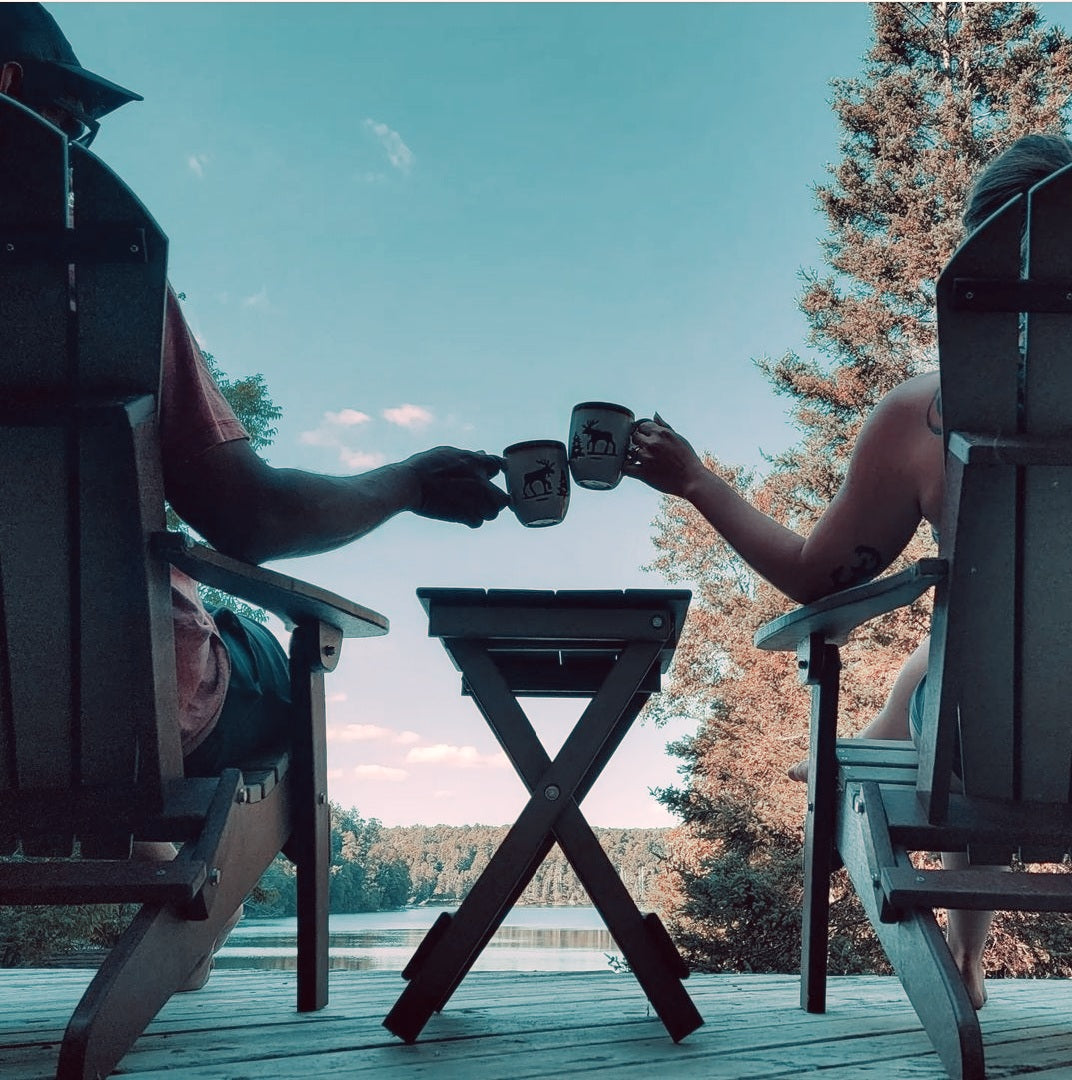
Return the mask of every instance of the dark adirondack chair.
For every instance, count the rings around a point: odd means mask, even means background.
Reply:
[[[802,1007],[824,1012],[829,875],[834,858],[842,860],[888,957],[951,1077],[985,1076],[981,1028],[932,912],[933,907],[1072,912],[1072,875],[1058,871],[916,870],[908,852],[964,851],[977,866],[1061,862],[1072,843],[1072,176],[1067,168],[1005,206],[963,243],[938,283],[938,320],[947,490],[938,559],[924,560],[902,573],[837,594],[770,623],[755,635],[761,649],[796,649],[803,680],[813,686],[806,850]],[[858,624],[912,600],[936,586],[922,745],[837,739],[838,643]]]
[[[299,892],[298,1009],[315,1011],[327,1001],[327,887],[329,810],[326,793],[323,673],[336,665],[342,637],[385,633],[384,617],[283,575],[244,565],[167,531],[156,429],[165,292],[166,238],[126,186],[101,162],[19,105],[0,95],[0,854],[0,905],[135,902],[144,905],[91,982],[70,1023],[59,1056],[58,1077],[105,1077],[212,945],[223,925],[283,846],[296,862]],[[296,735],[292,747],[215,778],[186,779],[180,750],[169,578],[170,565],[280,615],[292,627],[291,666]],[[180,842],[180,856],[166,865],[129,858],[133,839]]]

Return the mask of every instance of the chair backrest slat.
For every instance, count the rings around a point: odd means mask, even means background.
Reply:
[[[1006,570],[1015,550],[1016,477],[1006,470],[962,469],[952,457],[947,472],[946,512],[940,526],[940,554],[951,561],[950,579],[937,598],[931,656],[942,677],[928,682],[920,777],[921,791],[937,798],[936,812],[943,810],[950,780],[948,760],[960,714],[975,713],[986,702],[1004,722],[995,722],[990,734],[993,751],[972,766],[986,772],[985,785],[991,790],[1012,794],[1015,645],[1015,587]],[[983,241],[977,236],[959,248],[938,283],[938,325],[941,366],[942,419],[947,448],[951,431],[1014,434],[1017,430],[1017,355],[1019,335],[1017,313],[964,310],[953,303],[955,280],[1019,277],[1023,209],[1015,204],[989,223]],[[978,612],[972,619],[959,618],[958,611]],[[935,743],[944,734],[944,748]]]
[[[1069,801],[1072,760],[1072,560],[1072,465],[1041,463],[1041,448],[1068,440],[1072,430],[1072,311],[973,310],[964,283],[970,279],[1066,284],[1072,301],[1072,171],[1064,170],[1000,210],[963,244],[939,282],[939,334],[945,437],[960,431],[968,440],[1014,438],[1040,449],[1040,463],[1032,463],[1030,453],[1013,461],[991,453],[948,455],[946,513],[942,528],[942,552],[951,562],[950,584],[937,601],[931,672],[941,671],[940,685],[931,689],[922,758],[925,769],[932,766],[933,741],[939,725],[959,722],[964,791],[971,796],[1038,801]],[[1036,306],[1029,297],[1006,305]]]
[[[143,544],[145,533],[164,529],[164,494],[153,417],[135,418],[135,427],[117,418],[82,431],[82,556],[86,565],[100,568],[84,578],[80,604],[84,638],[94,644],[83,651],[82,751],[83,780],[111,776],[107,731],[121,725],[142,757],[140,769],[171,776],[182,775],[181,751],[175,718],[176,687],[168,567]],[[166,301],[166,238],[131,191],[91,153],[71,147],[75,227],[92,235],[128,230],[131,261],[87,259],[75,269],[80,392],[90,398],[160,397],[161,349]],[[147,720],[158,719],[157,738],[146,738],[140,730]],[[118,544],[137,554],[120,563],[111,551]],[[102,657],[125,656],[122,667],[102,663]],[[124,513],[102,513],[102,507],[125,506]],[[116,714],[116,695],[123,695],[123,713]]]
[[[1021,625],[1020,662],[1021,727],[1020,782],[1023,797],[1045,801],[1069,799],[1072,762],[1072,506],[1072,468],[1061,466],[1032,466],[1022,470],[1022,548],[1020,557]],[[1072,315],[1034,311],[1026,316],[1022,427],[1027,437],[1057,439],[1072,432]],[[1028,201],[1026,271],[1030,280],[1069,283],[1068,294],[1072,295],[1072,176],[1062,174],[1034,188]]]
[[[72,773],[72,749],[70,735],[57,730],[34,732],[33,712],[36,707],[68,716],[72,684],[69,651],[55,642],[70,639],[70,579],[65,570],[71,514],[67,477],[68,435],[61,424],[33,429],[11,424],[16,417],[8,415],[0,435],[0,505],[3,519],[0,534],[0,586],[6,653],[0,675],[6,681],[0,692],[3,768],[0,772],[0,789],[40,785]],[[0,366],[6,408],[15,412],[18,393],[55,398],[67,380],[68,272],[62,261],[24,258],[24,249],[34,234],[55,233],[65,227],[67,216],[67,146],[62,134],[8,109],[0,129],[0,292],[3,302]],[[50,626],[39,612],[51,611],[55,618]]]
[[[35,830],[46,835],[100,833],[114,823],[78,820],[79,791],[106,788],[121,832],[140,814],[161,806],[166,779],[181,775],[168,571],[146,542],[149,533],[163,528],[163,493],[156,428],[166,276],[166,242],[159,229],[121,181],[87,151],[68,147],[60,134],[8,98],[0,100],[0,498],[0,836],[11,833],[4,820],[18,821],[29,851]],[[115,237],[144,236],[149,255],[116,249]]]

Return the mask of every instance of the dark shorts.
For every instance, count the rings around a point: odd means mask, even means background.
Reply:
[[[213,732],[184,760],[187,776],[214,776],[226,767],[242,767],[288,747],[291,735],[290,684],[288,659],[281,645],[265,626],[225,608],[210,610],[231,659],[231,675],[223,708]]]
[[[921,740],[923,725],[926,679],[926,674],[921,679],[910,700],[909,715],[912,740],[918,747]]]
[[[924,675],[910,699],[909,712],[910,729],[913,743],[918,747],[921,741],[923,728],[924,708],[926,684],[926,675]],[[960,748],[959,731],[954,734],[954,754],[953,769],[956,776],[961,776]]]

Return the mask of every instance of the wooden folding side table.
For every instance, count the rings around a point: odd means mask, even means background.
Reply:
[[[578,807],[651,694],[658,691],[677,642],[691,594],[683,590],[582,591],[562,592],[421,588],[417,594],[429,615],[429,635],[440,637],[462,676],[462,693],[472,697],[531,794],[526,806],[455,915],[441,914],[402,973],[408,983],[383,1025],[409,1043],[416,1039],[433,1012],[443,1008],[557,840],[671,1037],[678,1042],[704,1022],[681,983],[689,972],[657,915],[640,913]],[[552,762],[516,698],[523,696],[591,698],[556,758]]]

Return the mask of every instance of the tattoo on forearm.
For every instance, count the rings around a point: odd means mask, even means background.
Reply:
[[[872,579],[882,566],[882,560],[880,552],[875,548],[861,545],[855,548],[856,562],[851,566],[839,566],[832,572],[831,577],[834,584],[840,588],[848,587]]]
[[[939,436],[943,435],[942,423],[941,390],[939,389],[935,394],[928,408],[927,415],[927,425],[932,434]]]

